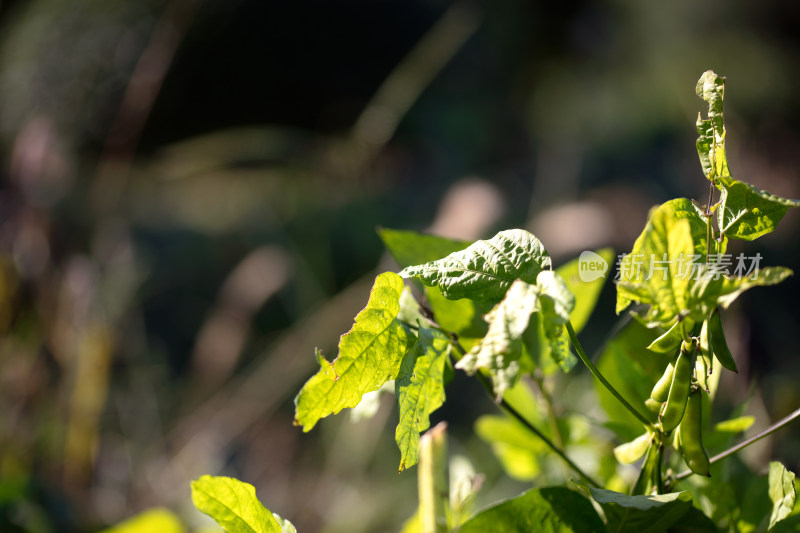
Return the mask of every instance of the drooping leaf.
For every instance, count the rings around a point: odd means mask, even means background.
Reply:
[[[751,241],[774,230],[789,208],[800,206],[800,200],[786,199],[769,193],[746,183],[728,178],[720,180],[719,187],[721,191],[720,205],[717,211],[718,223],[721,232],[728,237]]]
[[[570,291],[565,282],[556,272],[548,271],[542,271],[537,278],[537,285],[540,290],[538,308],[541,318],[542,331],[549,349],[549,355],[563,372],[569,372],[578,359],[569,351],[569,342],[565,324],[569,321],[570,315],[575,306],[575,297]]]
[[[338,413],[341,409],[357,406],[365,392],[376,391],[387,381],[395,378],[408,346],[408,335],[402,323],[397,320],[400,296],[403,289],[403,281],[396,273],[382,273],[376,278],[367,306],[357,315],[353,328],[340,339],[339,354],[332,363],[320,357],[321,370],[307,381],[295,400],[296,407],[295,424],[302,425],[304,431],[309,431],[321,418]]]
[[[455,366],[473,375],[478,369],[485,369],[490,372],[496,397],[501,399],[504,391],[513,385],[518,377],[519,367],[518,360],[522,353],[522,337],[528,327],[531,315],[537,308],[541,288],[517,279],[511,286],[502,301],[494,307],[486,317],[489,327],[488,332],[481,342],[461,358]]]
[[[280,525],[269,510],[264,507],[256,497],[255,488],[251,485],[233,478],[204,475],[192,482],[191,487],[193,504],[201,511],[212,517],[228,533],[282,533]]]
[[[395,384],[395,389],[399,407],[399,422],[396,429],[395,438],[401,453],[400,471],[417,463],[420,433],[430,427],[429,415],[443,404],[445,397],[443,378],[444,369],[451,345],[449,339],[443,334],[435,330],[420,328],[418,341],[404,357]]]
[[[599,532],[605,530],[604,525],[589,501],[579,494],[562,486],[530,490],[517,497],[492,506],[482,511],[462,525],[459,533],[512,533],[536,531],[542,533]]]
[[[591,487],[587,487],[595,501],[601,505],[605,513],[609,531],[637,533],[653,533],[666,531],[669,527],[679,521],[683,515],[687,513],[692,506],[692,494],[687,491],[657,495],[643,495],[631,496],[608,490]]]
[[[402,268],[426,263],[440,259],[454,252],[462,250],[468,246],[470,242],[449,239],[437,236],[410,231],[379,228],[378,233],[388,251]]]
[[[478,241],[461,251],[455,252],[442,259],[424,264],[407,267],[399,274],[404,277],[417,277],[430,286],[438,286],[444,296],[450,299],[468,298],[480,301],[499,302],[516,278],[529,283],[535,283],[537,275],[543,270],[551,267],[551,259],[538,239],[527,231],[519,229],[501,231],[491,239]]]
[[[176,515],[167,509],[163,508],[154,508],[143,512],[101,532],[102,533],[150,533],[154,532],[165,533],[183,533],[185,530],[184,526]]]
[[[617,288],[617,314],[634,301],[651,305],[648,319],[666,326],[672,322],[677,314],[687,308],[690,298],[690,287],[694,274],[695,262],[705,250],[705,238],[708,222],[689,200],[681,198],[671,200],[652,210],[647,225],[635,242],[631,253],[626,255],[620,265],[620,278]]]
[[[775,285],[783,281],[793,274],[792,270],[785,267],[766,267],[754,272],[749,276],[745,277],[732,276],[724,278],[721,285],[720,294],[717,298],[717,303],[724,308],[728,308],[742,293],[754,287]]]
[[[794,482],[795,474],[788,470],[781,463],[773,461],[770,465],[768,480],[769,480],[769,496],[773,505],[770,517],[769,528],[771,529],[780,521],[787,517],[794,509],[796,498],[796,492]]]
[[[725,147],[725,139],[726,135],[723,117],[724,85],[726,79],[709,70],[702,75],[697,84],[696,91],[697,95],[709,104],[708,118],[703,119],[701,114],[698,114],[697,129],[699,136],[697,140],[697,149],[704,175],[711,181],[720,176],[731,176],[728,168]]]

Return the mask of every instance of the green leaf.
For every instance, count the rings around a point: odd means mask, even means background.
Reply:
[[[649,320],[665,326],[670,325],[676,315],[688,307],[690,300],[690,287],[693,276],[693,262],[704,252],[707,221],[689,200],[681,198],[671,200],[652,210],[647,225],[635,242],[631,253],[626,255],[620,265],[620,280],[617,286],[617,314],[634,301],[650,304]]]
[[[780,462],[771,462],[768,479],[769,481],[769,496],[773,506],[770,518],[769,528],[772,529],[777,523],[785,518],[791,513],[794,508],[796,497],[796,493],[794,484],[795,474],[788,470]]]
[[[104,533],[150,533],[154,532],[165,533],[182,533],[186,530],[183,525],[176,515],[167,509],[163,508],[155,508],[143,512],[101,532]]]
[[[479,369],[489,370],[493,383],[496,397],[501,399],[504,392],[516,382],[519,370],[518,361],[522,353],[522,338],[529,324],[531,314],[536,310],[541,288],[517,279],[508,290],[503,300],[492,309],[485,317],[490,326],[488,332],[482,340],[458,361],[455,367],[465,371],[469,374],[473,374]]]
[[[719,180],[718,187],[721,191],[720,205],[717,211],[718,223],[720,230],[724,236],[750,241],[774,230],[789,208],[800,206],[800,200],[787,199],[774,195],[743,182],[728,178]]]
[[[607,277],[608,271],[603,275],[591,281],[583,281],[581,277],[581,269],[588,259],[583,258],[585,253],[593,259],[599,259],[613,265],[614,253],[610,247],[591,252],[585,252],[579,257],[555,269],[575,298],[575,304],[569,318],[576,333],[580,332],[587,322],[596,304]]]
[[[792,270],[785,267],[766,267],[753,272],[750,276],[744,277],[725,277],[722,282],[719,295],[716,300],[723,308],[727,308],[744,292],[754,287],[775,285],[783,281],[793,274]]]
[[[443,404],[445,397],[443,378],[444,369],[451,346],[449,339],[443,334],[435,330],[420,327],[418,343],[405,355],[395,382],[395,390],[399,405],[399,422],[395,434],[395,438],[401,453],[400,471],[417,463],[420,433],[426,430],[430,426],[429,415]]]
[[[698,113],[697,130],[700,136],[697,140],[697,149],[704,175],[711,181],[720,176],[729,176],[725,146],[725,139],[726,135],[723,118],[723,107],[725,78],[709,70],[702,75],[697,84],[696,91],[697,95],[709,104],[708,118],[704,119]]]
[[[404,281],[396,274],[388,272],[379,275],[376,279],[366,308],[357,315],[353,328],[340,339],[338,357],[332,363],[320,357],[321,370],[307,381],[295,400],[296,407],[295,424],[302,425],[304,431],[309,431],[321,418],[338,413],[342,408],[356,407],[365,393],[377,390],[387,381],[395,378],[408,346],[409,337],[403,324],[396,318],[400,309],[399,301]]]
[[[713,521],[701,511],[695,507],[691,507],[682,517],[669,528],[669,533],[717,533],[718,529]]]
[[[514,533],[535,531],[542,533],[597,532],[605,530],[604,525],[589,501],[580,494],[562,487],[552,487],[530,490],[515,498],[497,504],[481,512],[461,526],[460,533]]]
[[[450,299],[468,298],[479,301],[499,302],[516,278],[529,283],[535,283],[537,275],[543,270],[551,267],[551,259],[538,239],[527,231],[519,229],[501,231],[490,240],[477,241],[464,250],[453,253],[442,259],[415,266],[407,267],[399,274],[404,277],[418,277],[428,286],[439,286],[444,296]]]
[[[378,233],[387,249],[401,267],[422,264],[437,260],[457,251],[462,250],[470,244],[465,241],[459,241],[412,231],[395,230],[386,228],[379,228]]]
[[[258,500],[253,486],[233,478],[204,475],[191,483],[193,504],[201,511],[210,516],[228,533],[281,533],[281,527],[270,511],[265,508]]]
[[[591,487],[587,487],[592,496],[602,507],[606,515],[608,530],[620,533],[628,532],[635,533],[651,533],[662,532],[680,520],[691,508],[692,496],[689,491],[657,495],[643,495],[631,496],[608,490]]]
[[[281,533],[297,533],[295,526],[288,520],[281,517],[276,513],[273,513],[273,516],[276,520],[281,528]]]

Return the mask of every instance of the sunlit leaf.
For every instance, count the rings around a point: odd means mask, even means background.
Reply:
[[[794,509],[796,498],[796,492],[794,484],[795,474],[788,470],[780,462],[771,462],[768,479],[769,481],[769,497],[773,504],[769,526],[771,530],[777,523],[787,517]]]
[[[800,206],[800,200],[787,199],[774,195],[743,182],[728,178],[720,180],[719,186],[721,193],[720,203],[717,213],[719,227],[723,234],[728,237],[751,241],[774,230],[789,208]]]
[[[183,533],[185,530],[184,526],[175,514],[168,510],[163,508],[155,508],[143,512],[101,532],[104,533],[150,533],[154,532],[165,533]]]
[[[295,400],[296,407],[295,424],[302,425],[304,431],[309,431],[321,418],[338,413],[342,408],[356,407],[365,393],[379,389],[385,382],[396,377],[403,357],[407,351],[408,335],[402,323],[396,319],[399,311],[399,301],[404,281],[395,273],[383,273],[376,278],[367,307],[357,315],[353,328],[340,339],[338,357],[332,363],[320,357],[321,370],[307,381]]]
[[[751,416],[743,416],[723,421],[722,421],[714,425],[713,430],[726,433],[736,433],[743,432],[750,428],[755,421],[755,417]]]
[[[419,265],[407,267],[399,274],[404,277],[418,277],[427,285],[439,287],[446,298],[453,299],[468,298],[481,301],[499,302],[513,282],[517,279],[534,284],[540,271],[551,267],[551,259],[538,239],[527,231],[519,229],[501,231],[493,239],[477,241],[464,250],[453,253],[443,259]]]
[[[540,291],[540,287],[518,280],[511,285],[502,301],[494,307],[486,317],[489,327],[488,332],[481,342],[462,357],[455,366],[473,375],[478,369],[485,369],[490,372],[494,386],[495,395],[500,399],[505,390],[512,386],[518,377],[519,366],[518,361],[522,353],[522,338],[529,324],[531,314],[537,309]]]
[[[228,533],[282,533],[282,528],[270,511],[263,506],[256,497],[255,488],[251,485],[230,477],[218,477],[205,475],[191,483],[193,504],[201,511],[212,517]]]
[[[620,280],[617,286],[617,313],[621,312],[633,301],[650,304],[651,308],[648,319],[666,325],[671,323],[677,314],[687,308],[691,283],[693,278],[694,261],[704,249],[707,224],[703,216],[688,199],[674,199],[652,210],[647,225],[635,242],[631,253],[626,255],[620,265]]]
[[[725,139],[726,135],[723,117],[724,85],[726,79],[709,70],[704,73],[699,80],[696,87],[696,94],[709,104],[708,118],[704,119],[698,113],[697,128],[699,136],[697,140],[697,149],[704,175],[710,180],[720,176],[729,176],[725,146]]]
[[[562,487],[547,488],[530,490],[517,497],[492,506],[482,511],[462,525],[459,533],[498,533],[537,532],[545,533],[594,532],[605,531],[605,527],[589,501],[580,494]]]
[[[517,421],[505,416],[495,415],[484,415],[477,419],[475,425],[475,433],[483,440],[491,445],[493,451],[502,464],[507,473],[512,477],[521,481],[534,480],[541,472],[541,466],[538,457],[549,450],[539,438]]]
[[[444,369],[451,345],[449,340],[443,333],[422,327],[419,331],[419,340],[404,357],[394,385],[399,406],[399,422],[396,429],[395,438],[401,453],[400,471],[417,463],[420,433],[426,430],[430,426],[429,415],[444,403],[445,397],[443,378]]]

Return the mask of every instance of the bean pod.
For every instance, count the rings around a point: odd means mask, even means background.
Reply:
[[[665,406],[660,418],[661,427],[663,432],[668,433],[677,427],[683,417],[689,395],[694,366],[694,351],[688,352],[682,349],[675,364],[673,376]]]
[[[702,441],[702,397],[699,389],[694,389],[689,396],[684,415],[678,430],[679,449],[691,471],[697,474],[710,477],[710,465],[709,458]]]

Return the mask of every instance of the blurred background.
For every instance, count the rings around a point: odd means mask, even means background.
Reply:
[[[629,250],[651,206],[680,195],[705,200],[707,188],[694,150],[696,116],[705,106],[693,93],[697,78],[708,68],[728,77],[726,111],[730,165],[734,176],[785,197],[800,197],[800,4],[792,0],[531,2],[166,0],[7,0],[0,2],[0,523],[2,531],[96,531],[153,505],[168,506],[192,525],[205,523],[189,502],[189,480],[206,473],[236,476],[255,485],[262,501],[304,531],[396,531],[416,507],[416,471],[396,474],[395,409],[387,396],[374,418],[353,423],[346,414],[324,420],[308,435],[292,425],[294,396],[316,369],[315,346],[333,355],[339,338],[365,303],[375,274],[396,267],[384,253],[375,228],[414,229],[467,240],[488,237],[501,228],[524,227],[538,235],[559,265],[586,249],[612,246],[618,253]],[[749,292],[725,319],[741,373],[723,377],[721,403],[746,401],[761,428],[799,406],[800,283],[795,276],[780,287]],[[451,447],[486,475],[479,503],[516,493],[531,483],[509,480],[489,446],[471,431],[476,416],[496,410],[478,386],[458,377],[448,389],[448,405],[433,417],[450,423]],[[736,244],[732,251],[761,252],[765,263],[800,269],[800,215],[790,211],[777,231],[754,244]],[[799,470],[800,426],[780,431],[752,460],[756,468],[769,456]],[[615,324],[613,286],[607,285],[584,337],[591,352]]]

